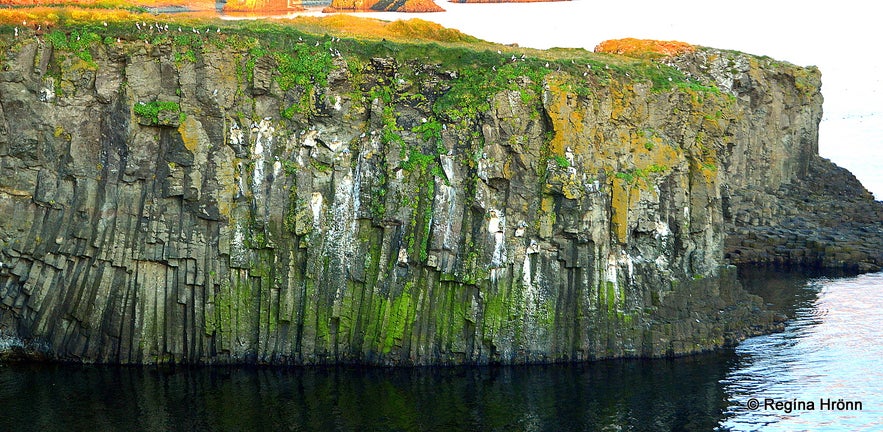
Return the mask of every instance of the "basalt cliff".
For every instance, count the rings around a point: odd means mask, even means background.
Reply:
[[[880,268],[880,249],[880,206],[847,174],[817,156],[817,131],[822,112],[819,70],[740,53],[703,48],[641,58],[567,50],[537,51],[469,43],[470,39],[414,21],[387,25],[403,35],[430,34],[430,40],[409,42],[316,35],[293,26],[180,28],[178,24],[134,23],[55,28],[40,32],[6,26],[0,35],[0,350],[6,355],[107,363],[293,364],[358,363],[389,365],[519,363],[688,354],[727,345],[775,325],[774,315],[739,287],[731,262],[772,262]]]

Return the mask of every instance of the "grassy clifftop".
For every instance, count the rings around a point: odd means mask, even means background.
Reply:
[[[551,71],[565,71],[580,76],[607,79],[615,75],[652,80],[655,88],[668,88],[679,84],[698,83],[673,68],[639,58],[623,56],[621,51],[609,51],[615,54],[593,53],[580,49],[561,49],[539,50],[491,43],[421,19],[389,22],[346,15],[332,15],[321,17],[303,16],[285,20],[273,19],[232,21],[222,20],[212,13],[194,12],[159,15],[147,12],[142,8],[159,2],[137,2],[85,3],[74,7],[8,7],[0,10],[0,34],[11,36],[6,43],[14,43],[18,37],[43,37],[52,32],[61,32],[67,35],[90,35],[90,40],[108,43],[139,40],[157,45],[170,39],[179,44],[184,42],[183,34],[190,35],[191,43],[207,43],[236,46],[244,38],[262,39],[271,48],[281,48],[308,39],[313,41],[331,38],[340,39],[338,52],[345,56],[368,58],[378,55],[392,56],[399,59],[420,58],[456,67],[466,67],[491,73],[495,67],[531,69],[542,75]],[[202,3],[180,3],[188,5]]]

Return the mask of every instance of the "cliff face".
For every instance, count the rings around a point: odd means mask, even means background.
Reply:
[[[654,63],[594,54],[554,61],[426,46],[424,57],[407,56],[401,46],[289,36],[285,46],[269,49],[266,41],[251,36],[218,34],[216,39],[132,41],[97,38],[87,45],[74,44],[87,34],[56,34],[22,40],[5,33],[0,92],[0,340],[8,352],[35,351],[52,358],[92,362],[291,363],[361,362],[379,364],[508,363],[685,354],[722,346],[772,325],[758,298],[744,293],[724,259],[725,225],[735,223],[729,209],[750,213],[751,191],[776,189],[808,174],[813,166],[822,101],[818,71],[737,53],[705,49]]]

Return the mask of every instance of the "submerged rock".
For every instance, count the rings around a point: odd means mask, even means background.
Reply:
[[[533,58],[538,53],[476,52],[427,44],[418,51],[388,42],[345,41],[286,33],[284,40],[218,31],[210,44],[158,38],[149,50],[143,42],[100,38],[88,48],[93,63],[68,67],[77,53],[70,47],[45,53],[38,41],[2,39],[5,71],[0,86],[0,337],[39,347],[48,358],[109,363],[436,364],[549,362],[621,357],[682,355],[720,347],[776,326],[773,314],[762,309],[762,300],[742,290],[724,254],[727,228],[748,239],[775,206],[750,205],[801,184],[827,166],[815,156],[821,105],[819,71],[738,53],[703,48],[651,61],[585,53],[571,59]],[[39,70],[43,54],[56,97],[40,99],[47,79]],[[806,204],[827,202],[818,189]]]

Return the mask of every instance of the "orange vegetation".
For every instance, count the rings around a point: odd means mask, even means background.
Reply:
[[[674,41],[662,41],[647,39],[624,38],[622,39],[609,40],[602,42],[593,49],[597,53],[607,53],[618,54],[636,57],[642,57],[658,55],[669,56],[674,56],[695,51],[695,46],[689,44],[684,42]]]
[[[321,34],[331,34],[336,36],[412,43],[418,41],[456,44],[461,43],[471,44],[481,42],[477,38],[432,22],[416,18],[405,20],[387,21],[344,14],[334,14],[323,16],[299,16],[283,19],[266,19],[265,22],[294,27],[306,33]],[[156,14],[134,12],[124,9],[102,9],[91,7],[44,7],[33,7],[0,8],[0,24],[5,24],[32,28],[36,31],[43,31],[56,26],[106,22],[132,22],[158,19]],[[161,14],[163,21],[189,25],[196,25],[210,19],[219,24],[217,13],[213,10],[183,13]],[[248,21],[230,21],[224,26],[231,27],[247,26]]]
[[[156,19],[158,15],[151,13],[141,13],[119,8],[76,7],[72,6],[56,7],[39,6],[33,7],[0,8],[0,24],[31,27],[36,30],[40,28],[44,31],[50,26],[63,25],[72,25],[105,22],[130,22]],[[179,23],[194,23],[218,18],[216,12],[213,8],[209,10],[199,10],[191,9],[185,13],[168,14],[166,20],[171,19]]]
[[[289,0],[228,0],[223,9],[226,12],[279,12],[300,11],[304,10],[299,1],[289,2]]]
[[[320,17],[312,16],[301,16],[285,21],[307,32],[318,33],[330,33],[346,37],[356,37],[368,39],[385,39],[391,41],[407,42],[424,41],[451,43],[465,42],[470,43],[478,40],[474,37],[467,35],[457,30],[444,27],[436,23],[416,18],[405,20],[398,20],[390,22],[377,19],[363,18],[345,14],[337,14]]]
[[[407,12],[441,12],[445,11],[432,0],[332,0],[331,5],[323,10],[323,12],[354,11],[384,11]]]
[[[36,26],[41,26],[57,25],[61,21],[68,23],[79,23],[103,21],[128,21],[138,15],[122,9],[88,9],[74,8],[32,7],[30,8],[22,8],[0,9],[0,23],[15,25]]]
[[[82,6],[97,6],[109,9],[115,8],[136,7],[182,7],[193,11],[212,10],[215,8],[216,0],[59,0],[55,1],[51,0],[0,0],[0,6],[46,6],[50,5],[54,6],[59,5]]]

